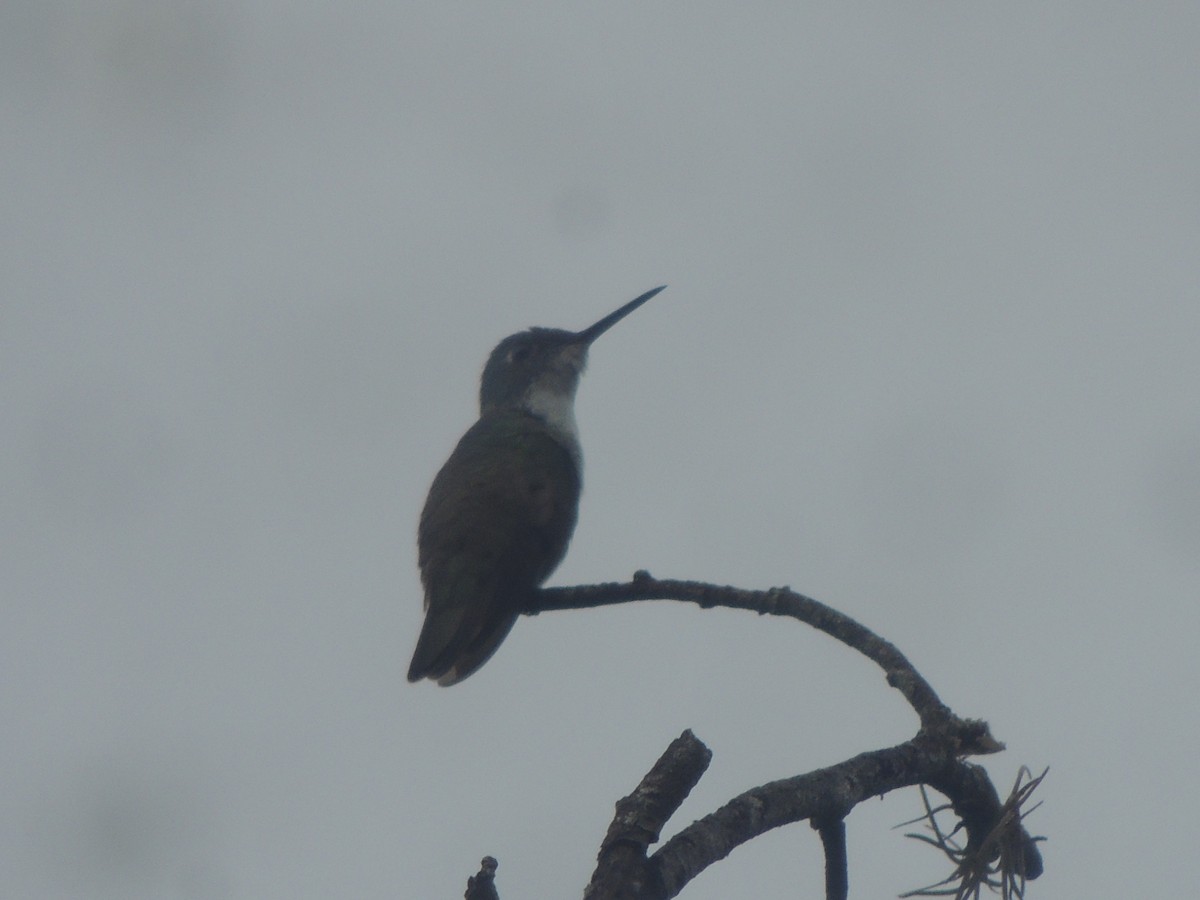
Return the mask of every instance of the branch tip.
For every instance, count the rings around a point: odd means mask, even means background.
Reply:
[[[498,894],[494,885],[494,878],[498,863],[494,857],[486,856],[481,860],[479,873],[468,878],[467,890],[464,894],[464,900],[499,900]]]

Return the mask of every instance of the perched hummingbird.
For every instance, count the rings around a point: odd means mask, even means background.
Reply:
[[[574,415],[575,394],[591,343],[610,327],[663,290],[664,286],[648,291],[581,332],[536,327],[504,338],[492,351],[481,375],[480,418],[465,434],[434,479],[421,515],[418,534],[419,562],[424,590],[425,619],[408,673],[409,682],[431,677],[443,686],[458,683],[482,666],[499,646],[532,595],[562,561],[576,523],[581,486],[581,452]]]

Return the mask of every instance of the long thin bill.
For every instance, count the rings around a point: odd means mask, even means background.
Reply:
[[[666,285],[662,285],[646,292],[603,318],[577,335],[580,342],[589,344],[623,318],[645,303],[666,288]]]

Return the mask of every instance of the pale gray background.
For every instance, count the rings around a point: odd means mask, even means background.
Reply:
[[[1046,876],[1029,897],[1184,896],[1200,881],[1195,844],[1200,536],[1200,7],[1193,3],[553,4],[6,2],[0,7],[2,627],[0,631],[0,896],[18,898],[455,898],[485,852],[499,857],[502,897],[578,897],[613,807],[682,728],[693,727],[716,758],[672,830],[745,788],[909,738],[915,718],[869,663],[798,624],[664,603],[523,620],[483,671],[453,690],[403,681],[421,612],[413,541],[426,485],[473,415],[478,368],[497,339],[532,324],[578,328],[662,281],[671,288],[598,343],[578,404],[588,468],[580,527],[556,584],[625,578],[636,569],[760,588],[785,583],[844,609],[899,643],[961,715],[985,717],[1010,750],[986,763],[1005,787],[1022,764],[1053,767],[1031,827],[1049,835]],[[849,820],[854,897],[887,897],[945,874],[939,857],[888,828],[919,813],[915,791],[859,808]],[[820,882],[816,836],[797,825],[745,847],[691,885],[691,898],[817,896]]]

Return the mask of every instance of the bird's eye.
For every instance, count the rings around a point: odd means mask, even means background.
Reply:
[[[525,346],[515,348],[509,352],[508,357],[509,363],[518,363],[522,362],[528,358],[530,354],[530,348]]]

